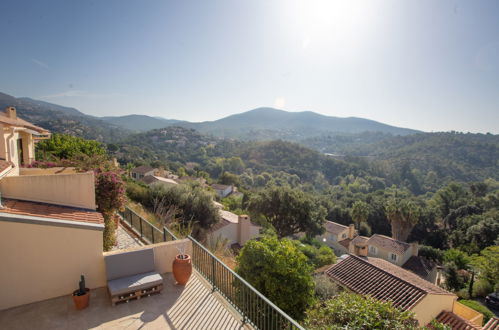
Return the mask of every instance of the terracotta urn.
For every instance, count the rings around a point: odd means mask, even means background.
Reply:
[[[76,309],[79,310],[85,309],[89,304],[89,298],[90,296],[89,291],[91,291],[87,288],[85,288],[85,294],[81,295],[79,295],[79,290],[75,290],[72,295],[72,296]]]
[[[181,285],[185,285],[188,281],[192,273],[192,260],[190,256],[186,254],[181,254],[176,256],[173,262],[173,274],[177,284]]]

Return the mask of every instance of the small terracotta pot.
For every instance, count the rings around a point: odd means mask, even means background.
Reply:
[[[178,285],[185,285],[188,281],[192,273],[192,258],[188,255],[177,255],[173,263],[173,274]]]
[[[85,309],[89,304],[89,298],[90,296],[89,291],[91,291],[87,288],[85,288],[86,293],[83,295],[79,295],[81,296],[76,295],[79,291],[80,290],[76,290],[74,291],[72,296],[76,309],[79,310]]]

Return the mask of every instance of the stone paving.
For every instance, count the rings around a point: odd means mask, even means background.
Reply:
[[[117,243],[113,248],[112,250],[118,250],[130,248],[143,246],[144,244],[136,237],[130,234],[120,223],[117,229]]]

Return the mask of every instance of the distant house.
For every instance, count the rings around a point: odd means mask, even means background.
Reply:
[[[153,176],[155,173],[156,169],[153,168],[149,166],[143,165],[141,166],[139,166],[131,170],[131,175],[133,179],[138,180],[139,180],[147,176]]]
[[[330,221],[325,221],[324,227],[325,233],[316,238],[320,240],[332,248],[337,256],[348,253],[349,249],[349,245],[352,240],[357,234],[354,224],[347,226],[343,225]]]
[[[234,186],[230,185],[214,184],[211,185],[212,188],[217,194],[220,198],[224,198],[230,195],[234,190]]]
[[[163,177],[151,175],[149,175],[144,177],[140,180],[142,181],[148,185],[150,186],[154,184],[173,185],[178,185],[178,184],[175,180]]]
[[[409,310],[413,312],[420,326],[426,325],[438,316],[443,311],[460,313],[457,309],[458,305],[454,305],[457,299],[456,295],[447,291],[392,263],[379,258],[369,257],[361,257],[350,255],[327,270],[326,275],[345,288],[359,294],[371,296],[376,299],[392,302],[394,306],[403,310]]]
[[[219,209],[221,220],[211,228],[207,235],[207,239],[213,241],[220,237],[228,240],[229,245],[237,244],[242,246],[249,240],[258,237],[260,234],[261,226],[254,224],[247,215],[243,215],[239,216],[231,212]]]
[[[390,262],[414,273],[426,280],[434,284],[439,284],[442,277],[439,266],[434,262],[418,255],[418,243],[408,243],[396,240],[387,236],[376,234],[370,237],[358,236],[353,239],[349,245],[348,252],[358,256],[367,256],[380,258]]]

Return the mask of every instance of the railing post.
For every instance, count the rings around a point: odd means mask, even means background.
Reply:
[[[163,241],[165,242],[168,240],[166,239],[167,235],[166,229],[164,226],[163,228]]]
[[[154,227],[149,227],[151,228],[152,244],[156,243],[155,242],[154,233],[154,229],[155,231]]]
[[[213,293],[216,289],[216,279],[215,268],[216,270],[215,263],[215,259],[213,258],[211,258],[212,262],[212,278],[213,276],[212,282],[213,280],[212,284],[213,286],[212,291]]]
[[[141,237],[143,237],[143,231],[142,220],[139,216],[140,233]]]

